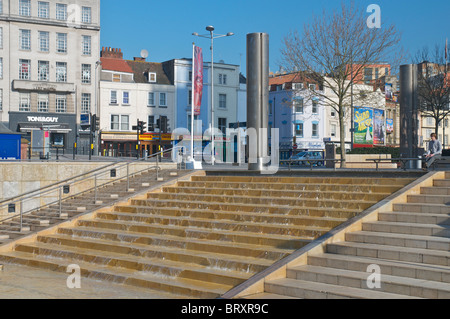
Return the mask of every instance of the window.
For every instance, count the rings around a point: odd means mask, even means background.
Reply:
[[[3,79],[3,58],[0,58],[0,79]]]
[[[123,104],[125,105],[129,105],[130,103],[130,97],[129,92],[123,92]]]
[[[312,126],[312,137],[315,138],[319,137],[319,124],[317,123],[313,123]]]
[[[154,130],[154,121],[155,117],[153,116],[148,116],[148,130],[149,132],[153,132]]]
[[[47,94],[39,94],[38,97],[38,112],[40,112],[47,113],[49,110],[49,95]]]
[[[91,7],[82,7],[82,22],[87,24],[91,24],[92,20],[92,12]]]
[[[119,74],[113,74],[113,80],[111,81],[116,82],[121,82],[121,75]]]
[[[331,124],[331,137],[336,137],[337,135],[337,125],[335,124]]]
[[[295,133],[297,137],[303,137],[304,133],[304,124],[302,123],[298,123],[297,125],[296,123],[295,129]]]
[[[58,94],[56,96],[56,113],[66,113],[67,111],[67,97],[66,95]]]
[[[4,28],[0,27],[0,48],[3,48],[3,29]]]
[[[428,126],[433,126],[434,124],[434,119],[431,117],[427,117],[426,124]]]
[[[219,118],[218,121],[218,129],[223,133],[221,134],[226,134],[227,124],[227,119],[225,118]]]
[[[227,85],[227,75],[225,74],[219,74],[219,84],[223,85]]]
[[[317,100],[313,100],[312,103],[312,113],[316,115],[318,114],[318,102]]]
[[[192,90],[189,90],[188,95],[188,106],[192,106]]]
[[[298,113],[303,114],[304,112],[304,102],[303,98],[297,98],[294,100],[295,112]]]
[[[150,73],[148,74],[149,80],[149,82],[152,83],[156,83],[157,81],[157,77],[156,73]]]
[[[114,130],[118,131],[119,129],[120,124],[119,121],[119,115],[111,115],[111,130]]]
[[[82,54],[85,55],[91,55],[91,36],[82,36]]]
[[[65,33],[57,33],[57,44],[56,42],[57,53],[67,53],[67,34]]]
[[[56,6],[56,18],[57,20],[61,20],[66,21],[67,19],[67,5],[65,4],[57,3]]]
[[[191,82],[192,82],[192,71],[189,71],[188,77],[188,81]]]
[[[91,82],[91,65],[89,64],[82,64],[82,83],[85,84],[90,84]]]
[[[371,68],[365,68],[364,75],[364,79],[366,83],[370,83],[370,82],[373,78],[373,69]]]
[[[379,70],[377,67],[375,70],[375,79],[378,79],[379,77]]]
[[[167,105],[167,98],[166,93],[160,93],[159,96],[160,100],[159,105],[161,107],[166,107]]]
[[[0,111],[2,111],[3,103],[3,89],[0,89]]]
[[[155,94],[153,92],[149,92],[148,95],[148,106],[151,107],[155,107]]]
[[[0,14],[4,13],[3,12],[3,4],[2,0],[0,0]]]
[[[30,60],[22,59],[20,59],[19,62],[19,79],[22,80],[30,80]]]
[[[227,106],[227,98],[226,94],[219,94],[219,108],[226,108]]]
[[[56,82],[67,82],[67,63],[65,62],[56,62]]]
[[[118,104],[117,95],[117,91],[111,91],[110,98],[110,104]]]
[[[91,94],[87,93],[82,93],[81,104],[81,114],[89,114],[91,110]]]
[[[304,88],[304,84],[302,83],[293,83],[293,86],[294,90],[302,90]]]
[[[309,84],[309,89],[313,91],[317,90],[316,89],[316,85],[314,84]]]
[[[41,81],[49,81],[49,62],[47,61],[38,61],[38,80]]]
[[[31,0],[19,0],[19,15],[22,16],[30,16],[31,14]]]
[[[20,93],[19,98],[19,111],[22,112],[29,112],[31,109],[30,100],[31,102],[31,94],[29,93]]]
[[[331,117],[334,117],[332,118],[336,117],[336,112],[337,111],[333,110],[331,112]]]
[[[31,30],[26,30],[22,29],[18,32],[20,32],[19,38],[20,48],[22,50],[31,50]]]
[[[122,115],[121,118],[121,131],[129,131],[129,116],[127,115]]]
[[[39,1],[38,4],[38,17],[41,18],[47,19],[50,17],[49,10],[50,12],[49,6],[49,2],[43,2]]]
[[[39,31],[39,50],[42,52],[49,52],[49,32]]]

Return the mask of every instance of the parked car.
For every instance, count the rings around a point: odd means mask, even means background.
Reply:
[[[309,166],[312,162],[313,166],[323,166],[325,162],[321,162],[315,161],[311,162],[308,160],[322,160],[323,156],[321,152],[313,151],[315,152],[302,152],[292,156],[290,159],[292,161],[290,165]]]

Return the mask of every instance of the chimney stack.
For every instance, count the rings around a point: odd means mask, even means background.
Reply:
[[[122,49],[107,47],[102,47],[101,56],[101,57],[106,58],[112,58],[119,59],[123,59],[123,54],[121,50]]]

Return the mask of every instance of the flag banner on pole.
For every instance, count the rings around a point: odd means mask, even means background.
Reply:
[[[202,49],[198,47],[194,47],[194,71],[193,75],[194,85],[193,97],[192,100],[194,104],[194,114],[198,117],[201,113],[201,108],[203,92],[203,58]]]

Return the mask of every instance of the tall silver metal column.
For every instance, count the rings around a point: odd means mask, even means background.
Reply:
[[[249,150],[255,149],[257,154],[250,154],[249,159],[249,165],[248,169],[254,171],[263,171],[265,162],[264,158],[268,156],[268,137],[269,107],[269,35],[265,33],[252,33],[247,35],[247,126],[248,130],[256,129],[256,142],[253,137],[249,139],[248,144],[257,143],[257,147],[250,145]]]
[[[418,67],[414,64],[400,66],[400,90],[401,94],[400,99],[400,151],[403,157],[416,158],[419,156],[424,154],[418,154],[419,133],[418,112]],[[407,167],[412,169],[417,167],[417,162],[412,162]]]

